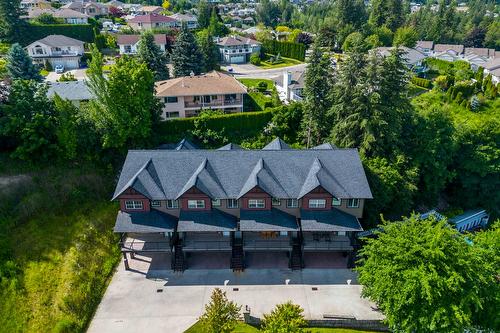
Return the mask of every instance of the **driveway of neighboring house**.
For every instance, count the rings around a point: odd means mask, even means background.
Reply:
[[[355,317],[359,319],[382,319],[383,315],[377,311],[373,303],[361,298],[361,286],[356,284],[356,274],[348,269],[305,269],[301,271],[292,271],[288,269],[248,269],[241,273],[234,273],[228,269],[189,269],[182,273],[175,273],[169,270],[149,270],[148,262],[151,258],[139,256],[130,261],[132,271],[126,271],[122,262],[118,268],[89,327],[88,333],[98,333],[102,332],[153,333],[159,332],[180,333],[195,323],[204,310],[204,305],[209,301],[212,290],[217,286],[227,292],[228,298],[238,303],[244,309],[249,307],[251,316],[262,317],[262,313],[268,313],[275,305],[290,300],[303,307],[307,319],[321,319],[325,314],[338,316]]]
[[[87,68],[81,68],[83,69],[78,69],[66,71],[64,74],[68,73],[72,73],[77,80],[84,80],[88,77],[87,76],[86,72]],[[56,82],[62,75],[63,74],[58,74],[54,72],[51,72],[46,76],[45,80],[48,82]]]

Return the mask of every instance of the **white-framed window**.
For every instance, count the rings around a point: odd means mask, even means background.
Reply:
[[[332,206],[341,206],[342,202],[342,200],[337,198],[333,197],[332,202]]]
[[[132,46],[130,45],[125,45],[124,48],[124,52],[127,53],[132,53]]]
[[[338,236],[346,236],[346,232],[344,231],[339,231],[338,234]]]
[[[359,206],[359,199],[348,199],[347,207],[350,208],[358,208]]]
[[[221,205],[221,200],[219,199],[216,199],[212,200],[212,206],[215,207],[220,207]]]
[[[154,201],[151,201],[151,207],[161,207],[161,201],[156,200],[152,200]]]
[[[248,202],[248,208],[265,208],[265,200],[263,199],[249,199]]]
[[[326,206],[326,199],[309,199],[309,208],[325,208]]]
[[[203,200],[188,200],[188,208],[191,209],[198,209],[205,208],[205,201]]]
[[[167,200],[167,208],[170,209],[175,209],[179,208],[179,205],[178,200]]]
[[[142,210],[143,208],[143,202],[138,200],[129,200],[125,201],[125,208],[128,210]]]
[[[286,231],[280,231],[280,235],[281,237],[285,237],[288,236],[288,232]]]
[[[298,199],[287,199],[287,208],[297,208],[298,206]]]
[[[272,198],[272,205],[275,206],[280,206],[281,204],[281,200],[278,198]]]
[[[239,207],[238,200],[236,199],[228,199],[227,202],[227,208],[237,208]]]

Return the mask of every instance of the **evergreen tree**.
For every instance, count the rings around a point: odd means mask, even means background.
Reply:
[[[200,74],[204,66],[202,62],[202,56],[195,38],[193,34],[188,29],[184,23],[178,35],[172,51],[171,60],[173,67],[173,73],[175,77],[187,76],[194,72],[195,76]]]
[[[8,73],[12,79],[16,79],[33,80],[41,82],[43,79],[39,72],[39,69],[33,64],[31,59],[25,50],[17,43],[12,45],[7,55],[7,69]]]
[[[155,81],[166,80],[169,78],[169,71],[167,65],[167,59],[166,55],[155,42],[153,33],[151,31],[147,31],[142,34],[140,39],[139,44],[137,55],[139,60],[147,65],[148,68],[154,73],[154,77]]]
[[[204,69],[205,73],[210,71],[219,69],[218,61],[219,57],[219,52],[217,46],[213,40],[213,36],[209,33],[208,29],[204,29],[197,34],[197,39],[199,47],[203,57]]]
[[[335,15],[338,22],[339,29],[351,24],[357,30],[365,22],[366,18],[366,12],[364,2],[361,0],[339,0],[335,2]]]
[[[25,25],[24,21],[20,19],[22,12],[20,2],[20,0],[4,0],[0,2],[0,39],[5,39],[13,42],[18,41],[21,37],[23,29]]]
[[[208,28],[209,32],[212,36],[222,36],[226,35],[229,31],[227,27],[221,22],[220,18],[217,13],[215,6],[212,10],[211,14]]]
[[[402,0],[375,0],[371,2],[371,10],[370,14],[369,21],[373,26],[377,27],[386,26],[393,31],[394,31],[398,28],[403,24],[405,19]]]
[[[305,107],[302,125],[302,134],[308,147],[321,143],[323,138],[328,134],[329,126],[329,120],[327,114],[330,104],[331,83],[332,81],[330,76],[331,68],[331,64],[329,58],[324,56],[318,44],[315,42],[305,76],[305,88],[304,92],[305,98]]]
[[[198,24],[198,27],[202,29],[207,28],[208,28],[210,21],[211,10],[206,0],[201,0],[198,4],[197,8],[198,16],[197,20]]]

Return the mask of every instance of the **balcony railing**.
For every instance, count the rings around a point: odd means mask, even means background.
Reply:
[[[225,251],[223,250],[229,251],[232,249],[230,239],[226,240],[185,240],[183,243],[183,250],[186,251]]]
[[[212,102],[207,102],[209,103],[203,102],[185,101],[183,105],[187,108],[194,107],[204,108],[202,107],[219,107],[237,105],[242,105],[244,101],[237,99],[233,99],[235,100],[227,100],[221,101],[223,100],[219,100]]]
[[[124,241],[120,243],[120,248],[121,246],[122,251],[129,252],[171,252],[171,248],[170,241],[145,241],[134,239],[130,241]]]
[[[261,240],[255,239],[245,240],[244,238],[243,245],[244,250],[287,250],[291,249],[292,245],[291,244],[290,239],[283,239]]]
[[[310,235],[305,235],[303,242],[303,250],[314,251],[349,251],[353,249],[349,238],[345,236],[335,236],[315,238]]]

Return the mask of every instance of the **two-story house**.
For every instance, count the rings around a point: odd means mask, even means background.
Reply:
[[[214,71],[203,75],[180,77],[163,81],[156,82],[155,87],[155,91],[156,97],[161,99],[164,105],[162,115],[163,119],[191,117],[198,115],[201,110],[206,109],[221,110],[227,113],[243,112],[243,97],[247,92],[245,86],[229,75]]]
[[[195,29],[198,27],[198,23],[197,18],[196,16],[178,13],[168,16],[171,18],[177,21],[177,25],[176,26],[177,28],[181,28],[183,23],[185,23],[188,29]]]
[[[80,65],[80,60],[84,52],[84,42],[62,35],[50,35],[28,45],[26,49],[33,62],[42,65],[47,61],[54,67],[61,64],[66,69],[77,69]]]
[[[43,14],[49,14],[56,18],[60,19],[66,24],[87,24],[89,16],[83,13],[70,9],[66,8],[54,9],[41,9],[36,8],[30,9],[27,13],[27,17],[30,19],[34,19],[38,17]]]
[[[140,35],[117,35],[117,44],[119,48],[119,53],[122,55],[133,55],[137,54],[138,46],[140,38]],[[169,46],[170,41],[169,37],[165,34],[154,34],[154,40],[155,44],[164,52],[166,51],[168,44]]]
[[[280,139],[276,139],[261,150],[246,150],[230,144],[216,150],[182,149],[128,151],[113,198],[121,204],[113,231],[129,235],[121,245],[126,259],[126,252],[156,251],[170,254],[173,270],[185,270],[197,254],[216,253],[218,260],[226,266],[238,271],[251,266],[262,256],[272,255],[288,264],[288,268],[297,269],[309,266],[317,255],[344,255],[346,265],[352,264],[356,233],[363,230],[358,219],[362,217],[364,201],[372,196],[357,149],[337,149],[330,145],[301,150],[292,149]],[[144,242],[134,242],[134,237],[153,240],[151,244]]]
[[[108,15],[109,10],[108,6],[94,0],[76,0],[65,5],[60,8],[67,9],[71,9],[82,13],[94,18],[98,16]]]
[[[261,43],[252,39],[246,37],[238,36],[229,36],[225,37],[216,39],[216,43],[219,49],[221,61],[228,64],[234,64],[245,63],[250,60],[250,56],[254,53],[260,53],[261,47]]]
[[[303,97],[303,93],[305,86],[305,70],[298,70],[296,71],[284,71],[282,75],[278,76],[272,78],[281,99],[286,102],[296,101],[300,101]]]
[[[139,15],[132,18],[127,21],[127,24],[134,30],[140,31],[141,30],[148,30],[156,28],[175,28],[177,25],[177,21],[170,17],[159,14],[148,14],[146,15]]]

